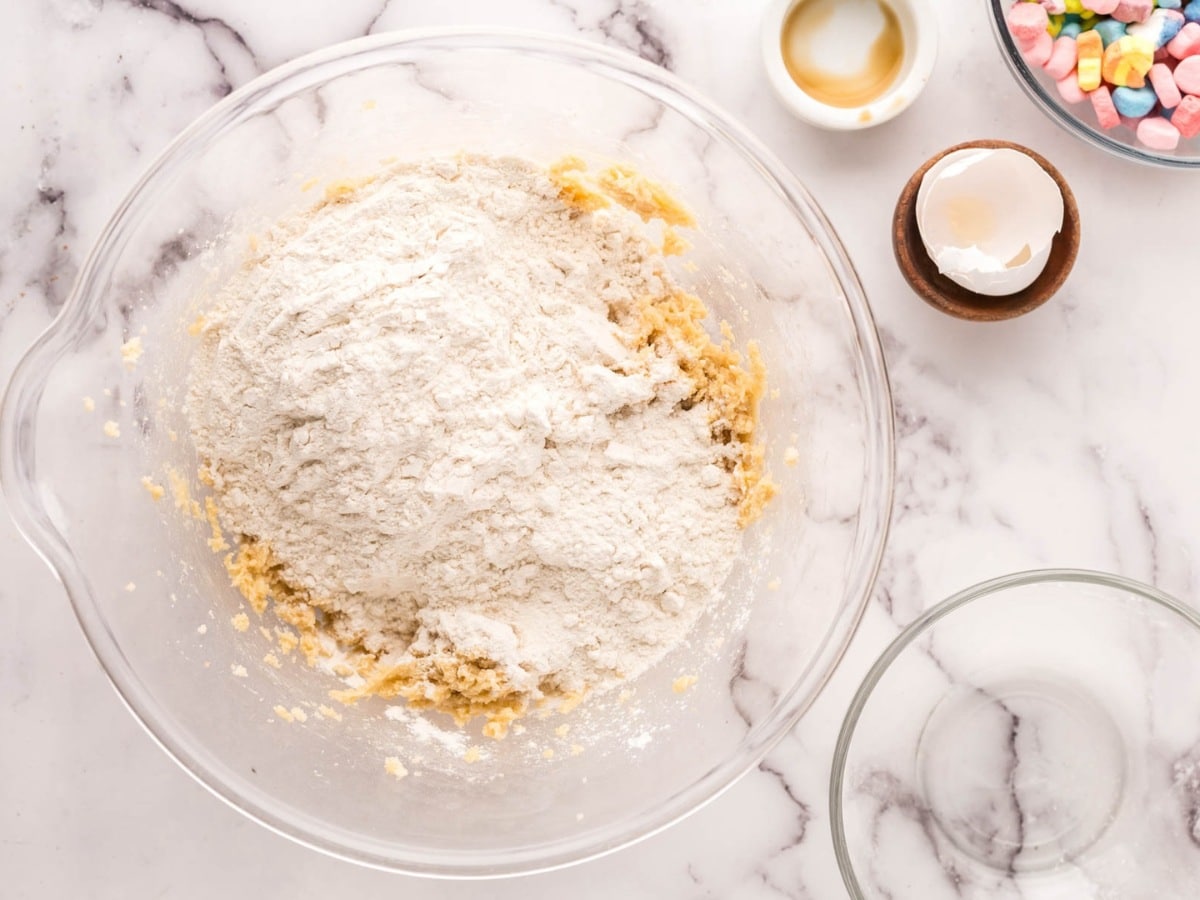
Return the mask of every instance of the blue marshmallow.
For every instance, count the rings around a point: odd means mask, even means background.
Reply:
[[[1165,47],[1182,29],[1185,25],[1185,21],[1182,17],[1178,18],[1173,17],[1164,20],[1164,24],[1163,29],[1158,41],[1157,46],[1159,48]]]
[[[1134,88],[1126,87],[1117,87],[1112,93],[1113,104],[1121,115],[1130,118],[1140,118],[1150,113],[1157,103],[1157,96],[1151,87]]]
[[[1200,0],[1191,0],[1183,11],[1184,11],[1185,20],[1189,22],[1200,22]]]
[[[1073,22],[1066,22],[1060,31],[1060,36],[1068,37],[1073,39],[1078,37],[1082,32],[1082,26],[1080,22],[1077,21]]]
[[[1182,4],[1182,0],[1158,0],[1158,7],[1164,9],[1173,9],[1177,10],[1181,8]]]
[[[1185,23],[1184,16],[1177,11],[1159,8],[1153,11],[1147,22],[1131,24],[1126,29],[1127,34],[1144,37],[1150,41],[1158,48],[1162,48],[1179,33]]]
[[[1093,30],[1100,35],[1104,47],[1108,47],[1112,43],[1125,35],[1127,30],[1125,24],[1114,19],[1106,19],[1096,24]],[[1200,0],[1194,0],[1194,2],[1200,2]]]

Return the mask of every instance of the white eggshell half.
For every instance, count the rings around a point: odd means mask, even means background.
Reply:
[[[1062,228],[1065,204],[1055,180],[1026,154],[1010,149],[969,148],[947,155],[925,174],[916,201],[917,223],[925,248],[943,275],[970,291],[987,296],[1003,296],[1019,292],[1033,283],[1045,268],[1054,235]]]
[[[924,175],[918,191],[916,206],[916,213],[919,226],[925,221],[925,208],[931,188],[938,180],[944,171],[952,167],[957,171],[964,165],[969,165],[993,151],[985,148],[966,148],[946,155],[936,162]],[[924,230],[922,225],[922,236],[924,239]]]

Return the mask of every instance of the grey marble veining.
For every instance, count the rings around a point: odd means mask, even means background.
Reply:
[[[329,42],[406,27],[500,25],[579,35],[636,52],[688,80],[743,121],[801,176],[838,229],[863,279],[883,336],[895,394],[898,436],[896,513],[876,596],[846,659],[810,713],[759,767],[713,803],[663,834],[600,861],[533,879],[484,885],[431,883],[371,872],[308,852],[248,822],[197,787],[149,741],[120,705],[91,656],[59,587],[6,521],[0,526],[0,861],[5,897],[415,897],[839,898],[845,895],[830,843],[827,786],[832,749],[843,713],[863,673],[900,627],[958,588],[997,574],[1043,565],[1088,566],[1144,579],[1189,602],[1197,601],[1200,493],[1194,462],[1200,433],[1193,411],[1200,382],[1200,290],[1185,246],[1194,236],[1200,178],[1124,165],[1070,140],[1029,104],[1003,67],[981,4],[935,0],[944,45],[933,82],[913,108],[892,123],[862,134],[823,134],[794,121],[771,96],[757,56],[761,4],[705,0],[459,0],[446,4],[376,0],[241,3],[234,0],[17,0],[2,10],[0,135],[0,382],[63,301],[85,252],[126,190],[170,139],[213,102],[261,72]],[[888,231],[894,197],[913,169],[934,152],[958,141],[993,135],[1020,141],[1047,155],[1071,179],[1083,217],[1084,243],[1076,271],[1058,299],[1022,320],[987,327],[953,321],[924,306],[903,284],[892,260]],[[1193,754],[1175,761],[1194,804],[1200,793]],[[905,817],[917,814],[882,781],[878,789]],[[1120,241],[1138,230],[1176,238]]]
[[[843,798],[851,856],[870,897],[1041,900],[1063,897],[1194,896],[1200,869],[1196,831],[1194,758],[1199,743],[1200,637],[1173,612],[1122,587],[1075,583],[1071,588],[1027,579],[1023,584],[963,606],[906,647],[868,700],[850,741]]]

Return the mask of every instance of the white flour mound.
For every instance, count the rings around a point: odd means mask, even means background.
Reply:
[[[442,655],[491,662],[528,698],[606,688],[640,674],[681,641],[725,581],[741,543],[726,448],[713,442],[708,403],[687,401],[695,389],[674,359],[631,350],[620,327],[637,296],[660,291],[661,254],[641,237],[625,211],[583,214],[564,205],[545,171],[521,160],[471,157],[399,167],[357,190],[351,202],[329,203],[273,228],[258,253],[216,296],[190,376],[188,410],[197,449],[210,468],[226,528],[270,545],[288,580],[318,597],[339,637],[393,662]]]

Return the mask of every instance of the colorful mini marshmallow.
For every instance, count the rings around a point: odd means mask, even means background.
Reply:
[[[1185,97],[1174,111],[1171,121],[1182,136],[1189,139],[1200,135],[1200,97],[1190,95]]]
[[[1175,81],[1174,74],[1169,66],[1160,62],[1153,66],[1149,74],[1149,81],[1157,96],[1159,101],[1164,109],[1172,109],[1179,105],[1182,99],[1182,94]]]
[[[1102,66],[1102,77],[1108,83],[1117,86],[1140,87],[1144,85],[1146,76],[1154,63],[1155,47],[1147,38],[1127,35],[1110,44],[1104,51]]]
[[[1015,4],[1010,10],[1007,18],[1010,31],[1017,40],[1024,45],[1028,46],[1041,35],[1047,33],[1049,17],[1044,7],[1035,3],[1024,2]]]
[[[1034,68],[1043,68],[1051,59],[1054,47],[1054,39],[1050,37],[1049,32],[1042,32],[1036,40],[1022,50],[1022,54],[1027,63]]]
[[[1064,104],[1078,104],[1088,99],[1100,130],[1128,128],[1145,147],[1162,152],[1174,151],[1182,139],[1200,138],[1200,0],[1015,0],[1008,18],[1015,43],[1032,69],[1040,69],[1054,84]]]
[[[1160,8],[1154,10],[1149,19],[1143,23],[1135,23],[1128,26],[1126,30],[1129,35],[1144,37],[1152,42],[1156,48],[1165,47],[1182,29],[1185,23],[1183,14],[1177,11]]]
[[[1104,52],[1101,37],[1092,30],[1081,34],[1077,40],[1077,76],[1079,86],[1085,93],[1096,89],[1102,84],[1102,61]]]
[[[1103,130],[1110,130],[1121,124],[1120,116],[1113,102],[1111,94],[1107,86],[1102,86],[1089,93],[1089,98],[1097,117],[1098,123]]]
[[[1191,56],[1179,62],[1173,74],[1177,86],[1183,94],[1200,95],[1200,56]]]
[[[1056,83],[1058,91],[1063,100],[1070,104],[1082,103],[1088,97],[1080,87],[1076,76],[1073,72]]]
[[[1106,19],[1096,24],[1093,30],[1101,36],[1104,46],[1107,47],[1127,34],[1127,25],[1114,19]]]
[[[1060,37],[1054,42],[1053,51],[1050,58],[1043,67],[1049,77],[1058,82],[1074,72],[1077,61],[1077,50],[1076,41],[1068,37]]]
[[[1170,151],[1177,148],[1182,134],[1173,123],[1165,118],[1156,116],[1151,116],[1141,120],[1138,124],[1136,133],[1139,141],[1149,148],[1162,151]]]
[[[1200,24],[1191,21],[1180,31],[1178,35],[1167,44],[1166,48],[1171,57],[1181,60],[1200,53]],[[1194,4],[1198,0],[1193,0]]]
[[[1154,0],[1120,0],[1112,14],[1113,18],[1125,23],[1144,22],[1150,17],[1154,7]]]
[[[1112,102],[1122,117],[1135,120],[1140,119],[1148,115],[1158,103],[1157,95],[1150,86],[1140,88],[1118,87],[1112,91]]]

